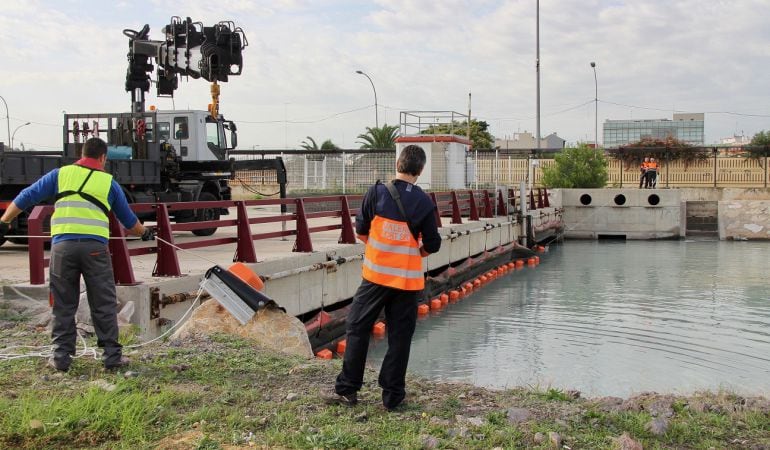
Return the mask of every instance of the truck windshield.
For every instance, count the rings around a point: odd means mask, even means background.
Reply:
[[[207,147],[220,159],[224,159],[225,152],[223,151],[227,148],[227,144],[225,136],[221,126],[219,122],[213,122],[207,121],[206,125]]]

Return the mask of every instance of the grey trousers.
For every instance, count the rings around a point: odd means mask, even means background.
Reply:
[[[75,318],[80,298],[80,277],[84,279],[98,346],[104,348],[103,361],[105,366],[113,366],[119,363],[122,355],[121,346],[118,342],[117,302],[114,278],[108,246],[98,241],[89,239],[60,241],[52,246],[50,261],[50,288],[53,299],[53,318],[52,337],[54,345],[54,359],[58,367],[68,368],[71,363],[71,356],[75,354],[77,341]]]

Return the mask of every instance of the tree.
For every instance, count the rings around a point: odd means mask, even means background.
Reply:
[[[694,162],[707,159],[710,153],[707,149],[701,147],[697,147],[670,136],[664,139],[656,138],[643,138],[637,142],[620,148],[608,150],[608,153],[614,158],[623,162],[626,169],[637,168],[646,157],[652,157],[660,161],[666,161],[668,162],[680,160],[684,162],[685,169]]]
[[[471,138],[472,148],[479,149],[488,149],[493,148],[494,138],[488,130],[489,126],[487,122],[471,119],[470,140]],[[462,136],[467,136],[468,122],[466,121],[459,122],[455,120],[451,123],[432,125],[420,133],[425,134],[452,134]]]
[[[302,141],[301,146],[302,149],[311,151],[316,150],[339,150],[339,147],[333,143],[331,139],[328,139],[323,142],[319,148],[315,140],[311,137],[307,136],[305,141]]]
[[[543,168],[543,184],[552,188],[603,188],[608,180],[607,162],[602,150],[593,148],[585,144],[581,144],[574,148],[567,148],[555,155],[554,164],[550,167]]]
[[[358,135],[357,138],[361,140],[357,142],[361,144],[361,149],[395,149],[396,147],[395,141],[399,133],[399,126],[389,126],[385,123],[382,127],[376,128],[366,127],[366,133]]]
[[[757,159],[766,156],[770,156],[770,131],[760,131],[754,135],[749,145],[746,150],[751,158]]]

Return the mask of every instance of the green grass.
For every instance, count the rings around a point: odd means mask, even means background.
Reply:
[[[762,409],[733,410],[737,398],[722,394],[704,394],[709,403],[722,408],[699,413],[690,398],[677,398],[671,406],[673,412],[667,433],[654,437],[646,428],[652,417],[644,408],[626,411],[605,411],[589,400],[573,399],[559,389],[515,389],[497,392],[459,384],[444,384],[410,377],[407,382],[409,406],[399,413],[388,413],[380,407],[380,392],[374,372],[367,372],[358,407],[322,404],[317,391],[333,384],[341,362],[309,361],[268,352],[242,340],[220,335],[210,340],[189,342],[182,346],[160,345],[141,348],[133,355],[135,379],[102,371],[100,362],[90,358],[76,359],[68,375],[57,375],[44,368],[42,360],[27,359],[0,363],[0,448],[42,449],[55,448],[135,449],[154,448],[174,442],[177,448],[213,449],[247,445],[307,449],[319,448],[398,449],[422,448],[426,439],[436,439],[439,448],[487,449],[492,448],[549,448],[547,443],[535,444],[534,433],[558,432],[570,448],[613,449],[613,440],[625,432],[648,448],[729,448],[746,441],[745,447],[770,445],[770,416]],[[508,407],[527,408],[532,414],[531,420],[516,424],[508,423]],[[95,381],[112,384],[116,388],[109,392],[91,384]],[[39,335],[32,335],[35,346],[41,342]],[[474,418],[481,425],[473,424],[462,418]],[[298,395],[293,401],[286,400],[289,393]],[[1,330],[0,337],[14,330]]]

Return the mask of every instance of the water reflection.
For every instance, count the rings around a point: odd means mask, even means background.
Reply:
[[[625,396],[643,391],[687,393],[699,390],[725,388],[745,394],[770,394],[770,252],[767,243],[700,241],[615,242],[571,241],[553,248],[536,269],[526,268],[491,283],[480,292],[419,323],[413,342],[409,370],[435,379],[468,381],[478,385],[499,388],[527,385],[578,389],[589,396],[612,395]],[[370,363],[379,366],[386,347],[384,341],[374,341],[370,353]]]

